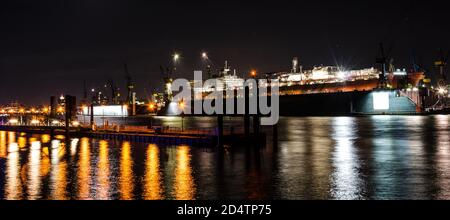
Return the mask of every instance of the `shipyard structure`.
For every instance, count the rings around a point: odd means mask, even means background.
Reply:
[[[409,71],[402,69],[395,68],[392,62],[387,63],[385,59],[376,59],[382,68],[349,69],[339,66],[317,66],[306,70],[301,66],[298,58],[293,58],[291,70],[260,74],[252,71],[248,78],[265,79],[269,81],[277,80],[279,84],[280,108],[280,116],[324,116],[357,115],[402,114],[423,114],[448,111],[448,93],[449,89],[447,83],[441,83],[436,86],[431,85],[431,81],[424,72],[417,69]],[[212,77],[222,83],[213,88],[203,88],[201,99],[206,99],[212,91],[223,90],[243,90],[244,78],[237,76],[236,71],[232,71],[225,61],[225,66]],[[174,110],[182,100],[174,100],[174,92],[170,90],[170,82],[166,87],[166,105],[159,111],[159,115],[173,115]],[[267,83],[260,83],[258,87],[268,87]],[[437,78],[445,78],[444,74]],[[194,106],[194,101],[191,101],[191,106]],[[266,96],[271,96],[270,92]]]

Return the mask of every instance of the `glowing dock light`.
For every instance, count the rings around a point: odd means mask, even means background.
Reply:
[[[398,69],[392,73],[394,74],[392,75],[399,76],[406,76],[407,74],[406,70],[404,69],[402,70]]]
[[[80,123],[77,121],[73,121],[72,124],[75,128],[76,127],[80,126]]]
[[[339,71],[337,74],[337,76],[339,79],[343,79],[347,78],[348,73],[343,71]]]
[[[442,95],[446,94],[448,91],[444,88],[442,87],[438,89],[438,93]]]
[[[389,110],[390,106],[389,101],[389,92],[374,92],[373,95],[373,106],[374,110]]]
[[[202,58],[204,59],[208,59],[208,56],[206,52],[202,52]]]
[[[35,125],[37,125],[41,122],[38,120],[34,119],[32,120],[31,120],[30,124]]]
[[[14,118],[12,118],[7,122],[10,124],[14,125],[18,124],[19,120],[18,122],[18,119]]]
[[[251,77],[256,77],[257,75],[257,74],[256,70],[252,70],[250,73]]]
[[[180,55],[177,53],[176,52],[173,56],[174,63],[175,62],[176,62],[180,59]]]
[[[60,121],[56,120],[53,120],[52,123],[52,125],[56,125],[60,124]]]
[[[184,101],[180,101],[179,104],[180,109],[184,110],[185,106],[185,105]]]
[[[151,103],[149,104],[149,108],[152,112],[155,108],[155,104],[154,103]]]

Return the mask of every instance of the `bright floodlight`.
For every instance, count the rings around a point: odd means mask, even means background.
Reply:
[[[173,58],[175,62],[179,60],[180,56],[179,54],[175,53],[173,56]]]
[[[438,93],[442,95],[446,93],[446,89],[441,87],[441,88],[438,89]]]
[[[208,59],[208,56],[206,52],[203,52],[202,55],[203,60],[204,59]]]
[[[389,102],[389,92],[374,92],[373,95],[373,106],[374,110],[389,110],[390,107]]]
[[[340,79],[345,79],[347,77],[347,73],[343,71],[339,71],[337,74],[337,77]]]

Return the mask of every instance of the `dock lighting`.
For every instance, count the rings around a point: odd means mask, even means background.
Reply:
[[[388,110],[390,109],[389,96],[389,92],[374,92],[373,95],[373,109],[376,110]]]
[[[202,58],[204,59],[208,59],[208,56],[206,52],[202,52]]]
[[[185,105],[184,101],[180,101],[179,103],[179,107],[182,109],[184,109]]]
[[[151,103],[149,104],[149,108],[152,112],[155,108],[155,104],[154,103]]]
[[[80,123],[77,121],[73,121],[72,124],[75,128],[76,127],[80,126]]]
[[[61,113],[65,110],[61,107],[60,107],[56,110],[60,113]]]
[[[46,113],[50,112],[49,111],[49,110],[46,106],[44,109],[43,107],[43,112]]]
[[[61,123],[57,120],[53,120],[52,123],[52,125],[57,125]]]
[[[20,109],[19,111],[21,114],[25,113],[25,110],[24,109]]]
[[[347,77],[347,73],[343,71],[339,71],[337,74],[337,77],[340,79],[345,79]]]
[[[11,118],[8,122],[8,123],[13,125],[18,124],[19,120],[18,122],[18,119],[14,118]]]
[[[257,75],[257,74],[256,70],[252,70],[250,74],[252,78],[253,77],[256,77]]]
[[[179,60],[180,56],[178,53],[175,53],[173,56],[174,63],[175,62],[177,62]]]
[[[33,125],[38,125],[40,123],[39,120],[33,119],[33,121],[32,119],[30,123]]]
[[[438,89],[438,93],[442,95],[446,94],[447,92],[447,90],[445,88],[441,87]]]

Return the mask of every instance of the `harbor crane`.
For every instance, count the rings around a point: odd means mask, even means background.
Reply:
[[[387,64],[390,59],[389,57],[392,50],[392,45],[391,48],[386,53],[384,49],[384,45],[381,43],[380,42],[379,49],[379,53],[376,59],[376,63],[381,65],[381,72],[379,76],[379,79],[378,88],[385,88],[387,87],[386,72]]]
[[[126,100],[128,104],[132,104],[133,100],[133,94],[134,84],[133,84],[131,76],[128,70],[128,67],[126,63],[124,64],[125,76],[127,83],[127,100]]]

